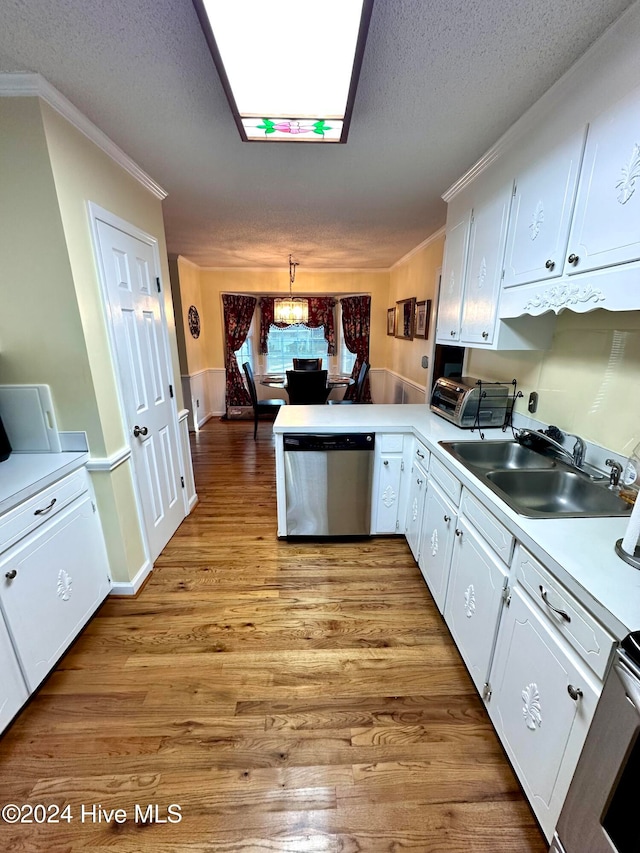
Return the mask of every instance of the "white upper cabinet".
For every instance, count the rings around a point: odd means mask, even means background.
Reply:
[[[565,138],[520,173],[516,179],[510,216],[504,272],[504,288],[557,278],[562,275],[565,261],[569,230],[580,166],[585,142],[586,128],[582,128]]]
[[[467,209],[447,228],[447,232],[439,301],[437,324],[437,340],[442,343],[453,343],[458,341],[460,337],[460,320],[462,304],[463,283],[470,227],[471,211]]]
[[[595,120],[590,125],[567,253],[565,270],[569,275],[640,260],[640,89],[637,89]]]
[[[494,337],[507,224],[511,199],[511,182],[507,186],[483,199],[473,209],[471,221],[460,340],[468,344],[492,344]]]

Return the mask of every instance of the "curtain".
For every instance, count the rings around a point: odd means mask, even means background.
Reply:
[[[345,343],[349,351],[356,354],[356,358],[351,377],[357,380],[363,361],[369,361],[370,321],[370,308],[371,298],[367,295],[346,297],[341,300],[343,330]],[[370,383],[367,375],[362,397],[362,402],[371,402]],[[350,386],[345,394],[345,399],[350,399],[355,393],[355,386]]]
[[[226,375],[226,406],[244,406],[251,405],[251,399],[242,379],[235,354],[242,346],[246,339],[248,334],[256,303],[256,299],[250,296],[222,294],[223,306],[226,353],[225,359]]]
[[[317,328],[324,325],[324,336],[328,345],[328,356],[336,355],[336,342],[334,312],[335,300],[330,297],[308,297],[309,315],[308,323],[303,324],[311,328]],[[279,328],[286,328],[288,324],[274,323],[274,297],[262,297],[260,302],[261,312],[260,335],[260,353],[264,355],[268,353],[268,337],[270,326],[275,325]]]

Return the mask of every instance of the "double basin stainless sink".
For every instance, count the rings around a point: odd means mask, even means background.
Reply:
[[[441,446],[487,486],[509,506],[522,516],[532,518],[610,517],[628,515],[632,509],[615,491],[608,488],[608,481],[597,482],[576,468],[524,446],[513,440],[440,442]]]

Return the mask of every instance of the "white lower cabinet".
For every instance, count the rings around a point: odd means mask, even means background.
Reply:
[[[443,613],[449,576],[458,511],[454,504],[447,498],[432,476],[427,487],[420,542],[418,564],[429,589],[440,612]]]
[[[517,584],[502,619],[490,681],[491,691],[487,706],[491,719],[546,836],[550,840],[597,703],[601,685],[561,636],[539,607]]]
[[[427,474],[421,465],[414,462],[411,467],[407,499],[405,532],[406,538],[414,557],[418,562],[421,541],[420,537],[423,519],[425,500],[427,489]]]
[[[60,512],[49,522],[5,553],[0,560],[0,604],[29,688],[35,690],[108,593],[110,584],[107,559],[98,517],[88,494]]]
[[[406,484],[404,475],[407,447],[413,438],[400,433],[394,434],[376,434],[375,461],[372,501],[372,522],[371,529],[373,534],[400,534],[404,533],[406,497]]]
[[[0,671],[2,675],[0,682],[0,732],[4,729],[20,709],[28,697],[28,692],[8,633],[2,618],[0,618]]]
[[[444,613],[445,620],[477,689],[482,692],[488,677],[509,570],[480,540],[470,525],[461,517],[456,526],[452,560]]]

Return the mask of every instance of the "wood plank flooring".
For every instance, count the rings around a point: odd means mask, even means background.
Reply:
[[[136,600],[110,599],[103,607],[0,742],[0,803],[70,807],[71,822],[0,826],[0,850],[42,853],[275,853],[544,853],[547,847],[451,639],[403,538],[385,538],[356,542],[289,543],[276,540],[274,458],[270,423],[260,423],[258,442],[252,441],[253,423],[210,421],[192,442],[200,503],[161,554],[149,583]],[[148,805],[158,806],[158,818],[167,820],[170,804],[181,806],[181,822],[142,822]],[[124,809],[127,820],[121,824],[88,810],[94,804],[104,811]]]

